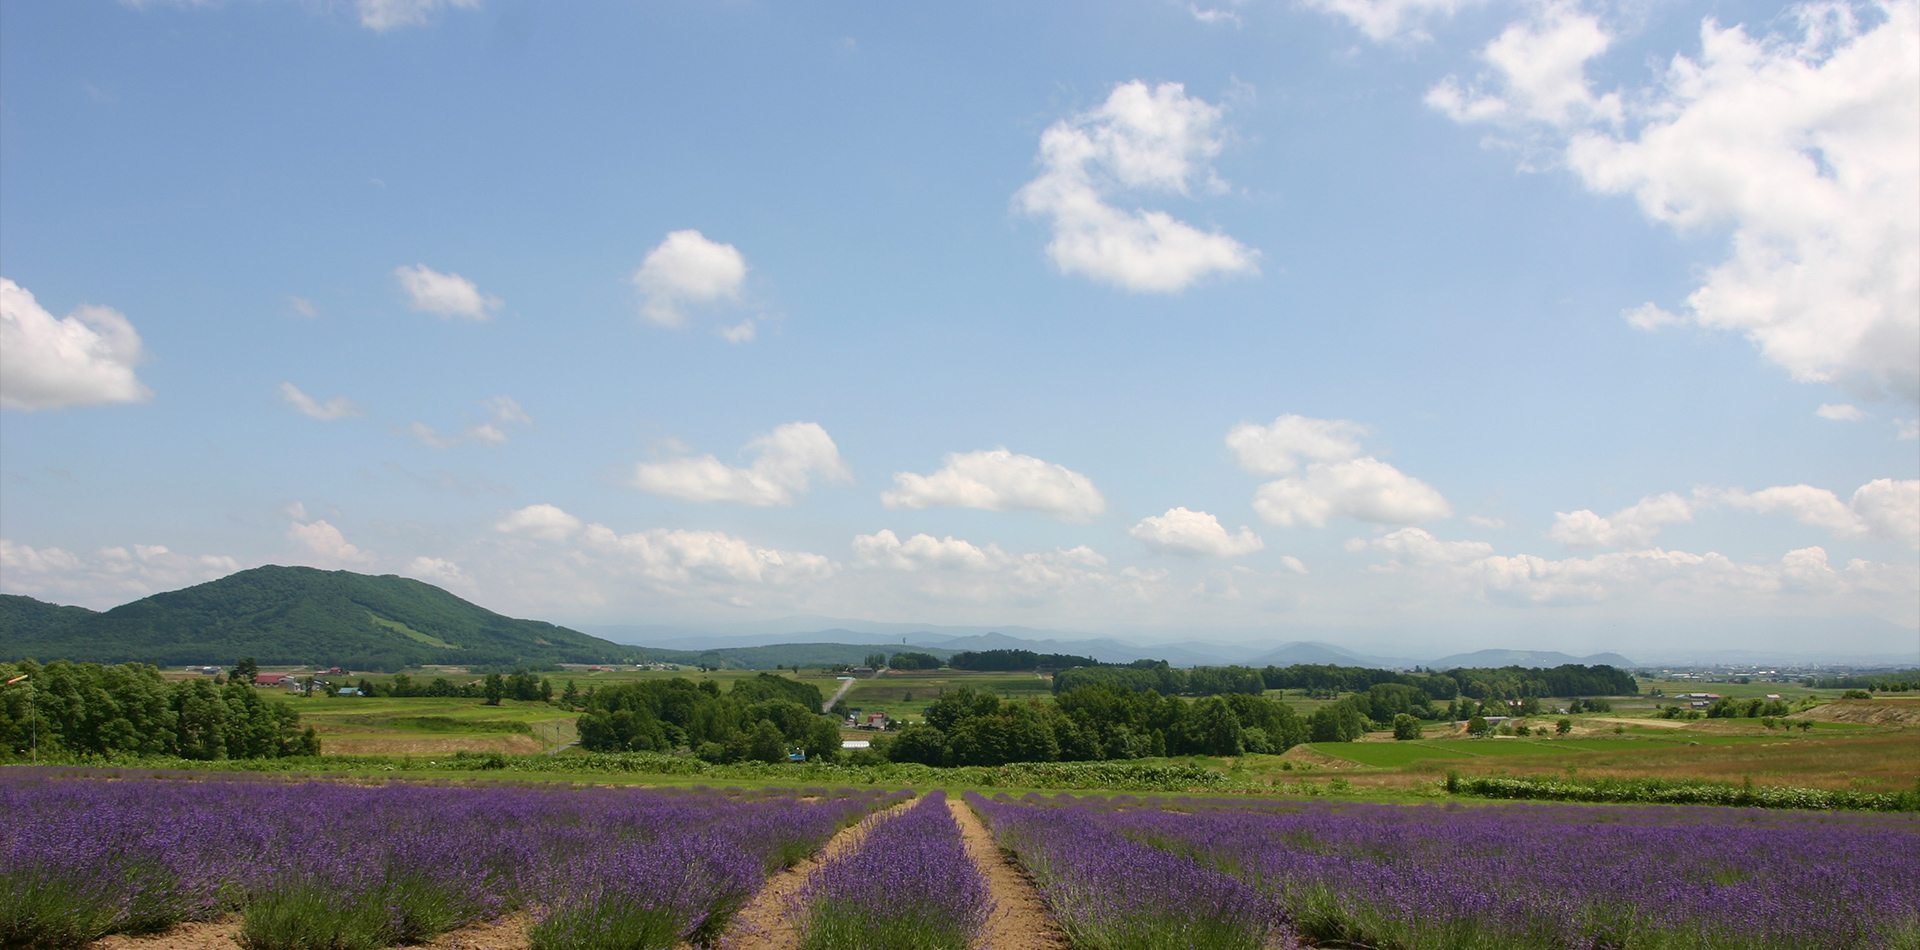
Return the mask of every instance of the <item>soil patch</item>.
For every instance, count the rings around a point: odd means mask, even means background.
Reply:
[[[323,741],[323,752],[330,754],[363,754],[372,755],[449,753],[463,751],[523,754],[541,752],[546,744],[533,736],[521,734],[467,736],[446,736],[404,737],[388,734],[379,736],[336,734],[328,735]]]
[[[999,849],[984,825],[969,807],[956,798],[949,798],[948,804],[961,829],[968,853],[987,878],[994,905],[976,950],[1058,950],[1069,945],[1066,937],[1047,913],[1036,889],[1025,871]]]
[[[445,934],[425,944],[426,950],[526,950],[530,945],[528,934],[530,919],[526,914],[514,914],[494,922],[473,924]]]
[[[837,833],[813,856],[770,878],[760,891],[732,920],[718,942],[719,950],[791,950],[799,944],[799,893],[813,871],[832,858],[858,847],[874,824],[896,808],[910,806],[917,798],[870,815],[857,824]],[[693,950],[690,944],[683,944],[676,950]]]
[[[1787,718],[1851,723],[1893,725],[1920,725],[1920,700],[1882,700],[1840,700],[1822,705]]]
[[[136,936],[122,934],[110,935],[91,944],[89,950],[240,950],[238,939],[241,932],[241,918],[236,914],[218,921],[204,922],[190,922],[177,925],[162,933]]]

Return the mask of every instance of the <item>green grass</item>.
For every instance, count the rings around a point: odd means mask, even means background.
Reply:
[[[1310,744],[1310,748],[1323,754],[1370,766],[1385,768],[1400,768],[1425,759],[1459,759],[1468,757],[1465,753],[1420,742],[1332,742]]]

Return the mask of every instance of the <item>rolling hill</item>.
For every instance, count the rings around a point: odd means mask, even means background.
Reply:
[[[154,595],[99,613],[9,596],[0,612],[0,659],[72,660],[109,663],[137,661],[159,665],[226,664],[250,655],[263,665],[335,665],[364,670],[394,670],[431,663],[492,667],[543,667],[562,662],[595,663],[634,660],[641,651],[547,623],[509,618],[480,607],[432,585],[393,575],[373,576],[300,567],[264,566],[184,589]]]

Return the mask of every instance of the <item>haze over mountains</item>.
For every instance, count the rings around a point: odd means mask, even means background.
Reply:
[[[1438,656],[1374,654],[1323,641],[1295,640],[1229,644],[1184,640],[1136,642],[1085,632],[1027,628],[920,625],[799,616],[706,629],[658,625],[565,627],[502,616],[419,580],[297,567],[265,566],[99,612],[0,594],[0,659],[27,657],[112,663],[133,660],[163,665],[224,664],[248,655],[271,665],[315,664],[381,670],[417,665],[545,666],[557,663],[660,662],[754,668],[860,662],[870,651],[916,649],[943,657],[965,650],[1016,649],[1081,656],[1115,664],[1153,658],[1179,666],[1331,664],[1382,668],[1598,665],[1627,668],[1681,662],[1894,665],[1913,662],[1902,657],[1799,657],[1717,650],[1707,657],[1629,657],[1610,652],[1579,656],[1548,650],[1489,649]]]

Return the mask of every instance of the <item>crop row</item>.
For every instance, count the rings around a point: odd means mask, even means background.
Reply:
[[[420,941],[475,921],[523,909],[532,914],[531,939],[537,950],[580,950],[606,946],[661,947],[714,935],[770,874],[812,853],[836,831],[905,793],[706,793],[594,788],[472,787],[136,778],[79,782],[11,768],[0,773],[0,813],[8,816],[8,833],[0,838],[0,948],[75,948],[108,933],[158,932],[178,922],[242,913],[242,942],[252,950],[359,950]]]
[[[1663,950],[1875,950],[1920,947],[1920,824],[1907,817],[1792,813],[1726,809],[1520,805],[1480,807],[1226,802],[1183,799],[1168,802],[1030,797],[977,803],[1002,837],[1026,860],[1066,927],[1107,950],[1176,946],[1230,950],[1254,947],[1275,932],[1319,945],[1436,950],[1561,950],[1568,947]],[[1131,869],[1152,867],[1152,880],[1128,880]]]
[[[973,945],[993,906],[984,877],[966,852],[960,830],[950,813],[944,792],[934,790],[909,809],[880,817],[854,852],[823,864],[809,877],[795,912],[801,919],[801,950],[966,950]]]

